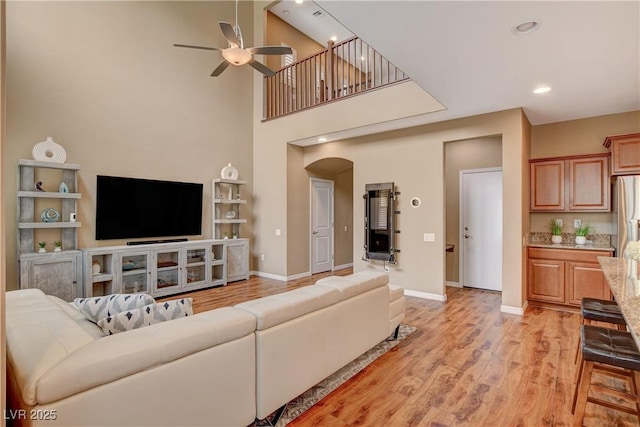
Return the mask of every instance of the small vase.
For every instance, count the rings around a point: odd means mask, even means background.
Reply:
[[[585,245],[587,240],[586,236],[576,236],[575,239],[575,243],[578,245]]]
[[[54,250],[54,252],[61,252],[61,248],[59,247],[55,247]]]
[[[41,253],[46,253],[46,249],[44,248],[39,248],[38,252]]]
[[[93,275],[97,275],[100,274],[101,270],[101,266],[100,265],[97,261],[92,264],[92,273]]]
[[[562,242],[562,236],[560,235],[552,235],[551,239],[552,243],[557,244],[563,243]]]

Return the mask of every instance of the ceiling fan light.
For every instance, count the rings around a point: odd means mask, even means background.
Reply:
[[[222,56],[229,62],[234,65],[240,66],[245,64],[249,62],[252,58],[252,54],[245,50],[238,47],[230,47],[222,51]]]

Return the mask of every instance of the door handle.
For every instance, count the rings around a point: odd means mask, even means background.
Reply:
[[[466,239],[470,238],[471,237],[467,234],[465,234],[464,237]]]
[[[466,225],[464,228],[465,231],[468,231],[469,229]]]
[[[314,234],[314,235],[319,233],[317,232],[319,231],[313,231],[312,234]]]

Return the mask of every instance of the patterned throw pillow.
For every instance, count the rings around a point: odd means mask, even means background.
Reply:
[[[156,306],[157,311],[155,317],[159,321],[163,321],[176,319],[182,317],[193,315],[192,304],[193,298],[181,298],[174,300],[166,301],[157,303]]]
[[[110,335],[135,329],[157,323],[157,320],[153,317],[156,310],[156,302],[145,306],[113,314],[96,322],[102,329],[106,335]]]
[[[117,313],[100,320],[97,323],[102,329],[106,335],[112,335],[116,333],[128,331],[164,321],[171,320],[186,316],[193,315],[192,306],[192,298],[182,298],[182,299],[150,304],[145,306]]]
[[[87,319],[95,323],[102,319],[114,314],[154,303],[155,301],[150,295],[141,293],[142,294],[114,294],[100,297],[88,298],[76,298],[73,303]]]

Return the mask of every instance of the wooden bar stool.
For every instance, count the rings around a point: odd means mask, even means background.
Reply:
[[[621,330],[626,330],[626,322],[617,303],[614,301],[591,298],[582,298],[581,303],[581,308],[582,324],[590,324],[595,321],[609,323],[614,325]],[[577,363],[578,357],[580,350],[580,343],[578,343],[574,359],[574,363]]]
[[[588,402],[636,415],[640,418],[640,402],[635,374],[640,370],[640,352],[630,332],[590,325],[581,325],[581,364],[577,374],[573,398],[572,412],[574,416],[574,426],[582,426],[586,406]],[[601,371],[603,374],[619,378],[629,379],[630,392],[622,391],[599,385],[591,384],[591,379],[594,369]],[[631,403],[633,407],[626,406],[589,396],[589,391],[594,391],[611,395]]]

